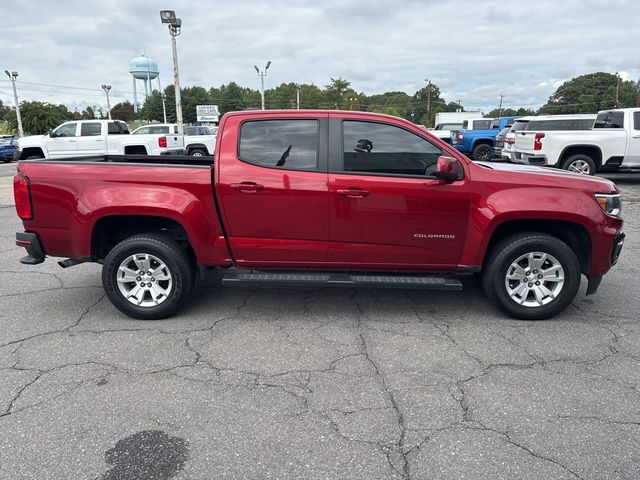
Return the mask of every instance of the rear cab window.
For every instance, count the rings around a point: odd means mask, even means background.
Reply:
[[[101,132],[102,124],[99,122],[86,122],[81,124],[81,136],[100,136]]]
[[[129,130],[127,126],[124,122],[108,122],[108,132],[107,130],[108,135],[112,135],[129,134]],[[142,134],[142,132],[138,133]]]
[[[314,119],[296,119],[276,120],[257,120],[247,121],[241,124],[238,157],[241,161],[263,167],[290,170],[317,171],[319,163],[318,156],[319,146],[319,121]]]
[[[515,120],[510,128],[511,131],[522,131],[527,129],[527,125],[530,124],[529,120]]]
[[[624,112],[620,111],[612,111],[610,112],[603,112],[598,115],[593,126],[594,129],[599,128],[615,129],[619,129],[624,128]]]

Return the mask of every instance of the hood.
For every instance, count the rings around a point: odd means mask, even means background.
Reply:
[[[492,170],[497,174],[501,172],[508,174],[512,180],[514,175],[522,176],[521,181],[528,184],[546,186],[574,187],[603,193],[614,192],[618,191],[614,183],[607,179],[599,177],[585,175],[555,168],[506,163],[472,162],[490,175]]]
[[[18,139],[17,144],[18,148],[22,147],[24,145],[39,144],[37,145],[41,144],[45,135],[31,135],[33,136],[28,136],[22,137]]]

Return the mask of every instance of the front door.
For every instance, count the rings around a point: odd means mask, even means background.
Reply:
[[[347,117],[331,119],[329,191],[330,207],[330,239],[328,261],[338,267],[368,270],[383,269],[422,270],[455,268],[460,258],[465,239],[469,207],[469,183],[464,179],[448,183],[434,177],[438,157],[444,152],[420,134],[400,122],[396,125],[389,123],[352,120]],[[335,145],[342,145],[341,152],[336,151]]]
[[[328,115],[311,117],[300,114],[299,118],[288,115],[286,120],[257,115],[241,124],[238,117],[231,116],[226,120],[219,156],[216,160],[218,179],[216,183],[231,249],[238,265],[256,268],[306,268],[326,262],[329,225],[326,156]],[[234,139],[226,142],[224,137]]]
[[[78,122],[69,122],[61,125],[52,132],[49,138],[46,138],[46,147],[51,158],[72,157],[76,155],[77,151],[77,132]]]

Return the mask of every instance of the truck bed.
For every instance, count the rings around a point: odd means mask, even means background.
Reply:
[[[42,159],[22,160],[22,162],[53,163],[61,163],[72,162],[76,164],[109,163],[142,164],[163,165],[177,165],[200,166],[209,167],[213,166],[213,156],[204,156],[198,157],[183,155],[97,155],[95,156],[76,156],[53,159]]]

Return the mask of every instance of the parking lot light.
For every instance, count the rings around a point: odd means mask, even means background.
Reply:
[[[175,11],[171,10],[162,10],[160,12],[161,22],[167,24],[172,40],[173,68],[174,68],[174,84],[176,108],[176,121],[179,133],[183,134],[183,123],[181,99],[180,88],[178,63],[177,52],[176,39],[181,33],[181,19],[176,17]]]
[[[11,71],[5,70],[5,73],[9,78],[12,83],[16,113],[16,117],[18,125],[19,135],[21,138],[24,134],[22,123],[20,108],[17,94],[16,85],[16,80],[18,76],[17,71]]]
[[[111,115],[110,102],[109,96],[109,92],[111,88],[111,85],[107,85],[103,84],[102,87],[106,94],[107,103],[108,117],[110,121],[112,119]]]
[[[256,66],[254,64],[254,68],[261,79],[261,102],[262,110],[265,110],[265,97],[264,82],[264,78],[267,74],[267,70],[268,70],[271,64],[271,61],[268,61],[265,66],[264,70],[262,71]]]

